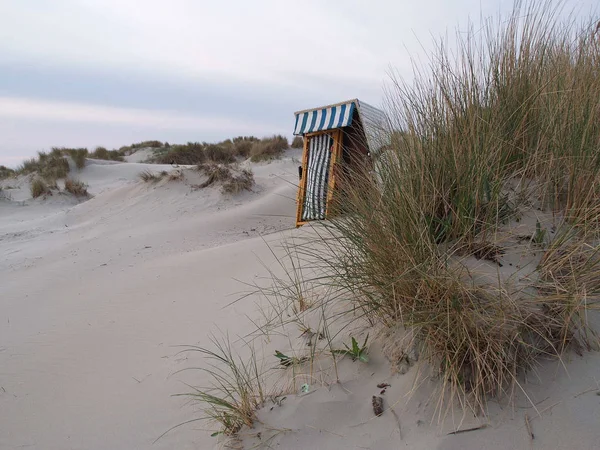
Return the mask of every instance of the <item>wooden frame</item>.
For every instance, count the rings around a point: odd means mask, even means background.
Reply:
[[[297,198],[296,226],[298,227],[308,223],[302,220],[302,215],[305,197],[308,169],[308,147],[310,138],[324,134],[330,134],[333,140],[332,153],[330,161],[326,209],[325,217],[328,216],[330,203],[333,197],[336,181],[336,167],[341,157],[343,132],[341,129],[335,129],[309,133],[305,134],[304,139],[302,163],[302,177],[299,181],[299,186]]]

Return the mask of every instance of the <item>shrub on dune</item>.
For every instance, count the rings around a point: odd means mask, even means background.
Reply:
[[[15,170],[9,168],[3,165],[0,165],[0,180],[5,179],[11,177],[15,175]]]
[[[303,138],[300,136],[295,136],[293,140],[291,146],[291,148],[299,149],[303,148]]]
[[[286,137],[279,135],[277,135],[272,137],[263,139],[259,142],[254,143],[250,151],[251,161],[256,162],[266,160],[273,159],[281,155],[283,151],[289,147],[288,141]]]
[[[37,198],[43,195],[52,194],[48,186],[45,181],[40,178],[35,177],[30,183],[30,191],[33,198]]]
[[[70,178],[65,178],[65,191],[66,191],[76,196],[88,196],[87,186],[81,181]]]
[[[250,154],[253,144],[260,141],[259,139],[253,136],[240,136],[233,139],[234,153],[238,156],[245,158],[247,158]]]
[[[161,164],[193,165],[202,163],[206,160],[206,156],[204,152],[204,147],[202,143],[196,142],[189,142],[184,145],[172,145],[154,156],[152,159],[153,162]]]
[[[107,150],[106,148],[99,146],[93,151],[95,152],[90,153],[89,157],[95,159],[107,160],[116,161],[124,161],[124,157],[120,153],[118,150]]]
[[[143,170],[138,176],[142,181],[147,182],[157,182],[161,180],[163,176],[162,174],[158,174],[149,170]]]
[[[403,328],[406,342],[392,342],[406,354],[419,354],[441,381],[440,412],[448,392],[459,397],[462,405],[475,404],[475,409],[484,411],[488,396],[512,395],[520,386],[518,376],[535,366],[538,357],[559,356],[566,348],[590,349],[595,339],[588,323],[588,312],[600,304],[599,256],[600,210],[600,79],[597,75],[600,50],[593,20],[581,26],[558,23],[558,9],[531,2],[519,7],[496,30],[489,22],[484,31],[470,31],[459,38],[456,55],[440,44],[431,59],[433,78],[417,71],[411,85],[396,78],[386,100],[390,122],[396,132],[390,146],[375,160],[378,182],[372,175],[373,167],[358,167],[340,176],[334,210],[345,212],[321,223],[317,239],[294,247],[299,260],[312,260],[322,269],[315,281],[347,301],[348,310],[367,319],[371,326]],[[502,242],[493,241],[502,233],[509,234],[523,211],[531,211],[533,203],[557,221],[557,232],[549,244],[538,224],[532,241],[543,255],[538,265],[533,263],[521,285],[501,277],[490,283],[477,283],[466,262],[467,258],[496,260]]]
[[[228,180],[223,184],[223,192],[228,194],[232,194],[234,195],[246,190],[250,191],[255,183],[253,174],[251,170],[243,169],[238,175],[234,175]]]
[[[207,158],[208,159],[213,162],[226,164],[235,162],[235,157],[233,144],[229,141],[225,141],[217,144],[205,144],[204,151]]]
[[[69,155],[73,160],[77,168],[81,169],[85,167],[85,162],[89,152],[88,152],[87,148],[53,148],[53,150],[56,149],[61,152],[62,155]]]

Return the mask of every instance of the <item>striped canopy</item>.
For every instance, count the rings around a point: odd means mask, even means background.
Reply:
[[[315,109],[295,112],[296,121],[294,131],[294,135],[300,135],[313,132],[345,127],[350,125],[352,121],[354,111],[356,107],[355,100],[347,102]]]

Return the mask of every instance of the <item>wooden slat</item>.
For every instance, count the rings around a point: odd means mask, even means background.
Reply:
[[[303,148],[302,165],[302,177],[299,181],[299,187],[297,197],[297,208],[296,223],[296,227],[298,227],[306,223],[306,222],[302,220],[302,215],[305,196],[307,176],[308,167],[308,149],[309,137],[304,136]]]

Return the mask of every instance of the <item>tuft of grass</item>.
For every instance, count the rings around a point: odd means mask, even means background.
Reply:
[[[274,356],[278,359],[280,364],[286,368],[295,365],[299,365],[304,363],[308,361],[308,357],[299,357],[289,356],[277,350],[276,350]]]
[[[197,186],[200,188],[205,188],[217,182],[226,182],[230,181],[233,177],[230,169],[226,166],[215,164],[208,163],[208,164],[197,165],[197,170],[205,173],[208,177],[206,181]]]
[[[559,22],[559,6],[531,1],[517,4],[508,20],[488,21],[483,29],[458,34],[456,47],[439,41],[426,69],[417,68],[411,85],[395,76],[385,101],[394,140],[375,160],[356,163],[341,175],[332,210],[339,213],[315,227],[316,239],[296,246],[297,259],[312,260],[318,273],[312,281],[333,290],[333,299],[343,299],[348,311],[375,327],[402,327],[410,338],[409,347],[432,367],[442,381],[438,411],[442,412],[445,399],[458,397],[462,405],[474,405],[484,411],[488,396],[511,396],[519,385],[518,376],[535,366],[538,356],[558,356],[568,348],[590,348],[595,337],[586,323],[587,311],[599,307],[600,287],[597,273],[600,227],[600,78],[596,76],[600,52],[594,17],[587,22]],[[535,199],[541,199],[543,208],[564,220],[571,235],[555,237],[529,279],[534,281],[517,289],[499,278],[497,285],[478,285],[462,260],[469,257],[500,258],[504,249],[493,240]],[[537,241],[548,240],[545,230],[537,225]]]
[[[149,170],[143,170],[138,176],[142,181],[155,183],[161,180],[163,177],[162,173],[158,174]]]
[[[234,153],[238,156],[245,158],[247,158],[250,154],[253,144],[260,141],[259,139],[253,136],[240,136],[233,139]]]
[[[15,176],[16,173],[15,170],[14,170],[3,165],[0,165],[0,180]]]
[[[207,159],[213,162],[227,164],[232,163],[236,161],[234,147],[232,141],[224,141],[217,144],[205,144],[204,151]]]
[[[168,174],[168,180],[171,181],[180,181],[184,180],[185,177],[183,171],[181,170],[177,170],[169,173]]]
[[[163,149],[155,154],[154,158],[152,158],[152,162],[163,164],[194,165],[197,164],[201,164],[206,160],[206,156],[204,152],[204,144],[197,142],[189,142],[184,145],[172,145]]]
[[[98,146],[93,152],[89,154],[89,157],[95,159],[107,160],[116,161],[120,161],[120,162],[124,161],[124,157],[122,155],[119,150],[108,150],[104,147]]]
[[[85,167],[85,163],[89,153],[87,148],[60,148],[62,153],[70,156],[73,160],[77,168],[81,169]]]
[[[276,135],[269,138],[265,138],[260,141],[254,143],[250,151],[251,160],[255,162],[277,158],[285,150],[289,147],[288,141],[286,137],[280,135]]]
[[[251,190],[255,183],[253,173],[250,169],[243,169],[238,175],[234,175],[228,180],[223,184],[223,192],[229,194],[237,194],[245,190]]]
[[[303,148],[303,138],[300,136],[295,136],[291,144],[291,148],[299,149]]]
[[[36,177],[30,183],[30,191],[33,198],[37,198],[44,195],[50,195],[52,194],[50,189],[44,180],[40,178]]]
[[[89,194],[87,190],[87,185],[79,180],[77,180],[70,178],[66,178],[65,183],[64,190],[76,196],[83,196],[87,197]]]
[[[338,349],[332,350],[332,353],[350,356],[353,361],[359,360],[360,361],[366,363],[369,361],[368,356],[367,343],[369,335],[367,335],[363,344],[360,347],[355,337],[351,337],[351,347],[344,343],[345,349]]]
[[[219,340],[212,337],[214,350],[198,347],[191,347],[185,351],[198,352],[206,358],[208,367],[202,370],[208,374],[212,380],[212,387],[204,388],[195,388],[190,392],[182,395],[199,402],[205,406],[203,419],[217,424],[219,428],[213,435],[233,436],[244,426],[251,427],[256,420],[256,412],[265,402],[267,397],[262,380],[262,374],[257,362],[256,355],[251,347],[249,360],[245,361],[234,352],[228,339]]]

